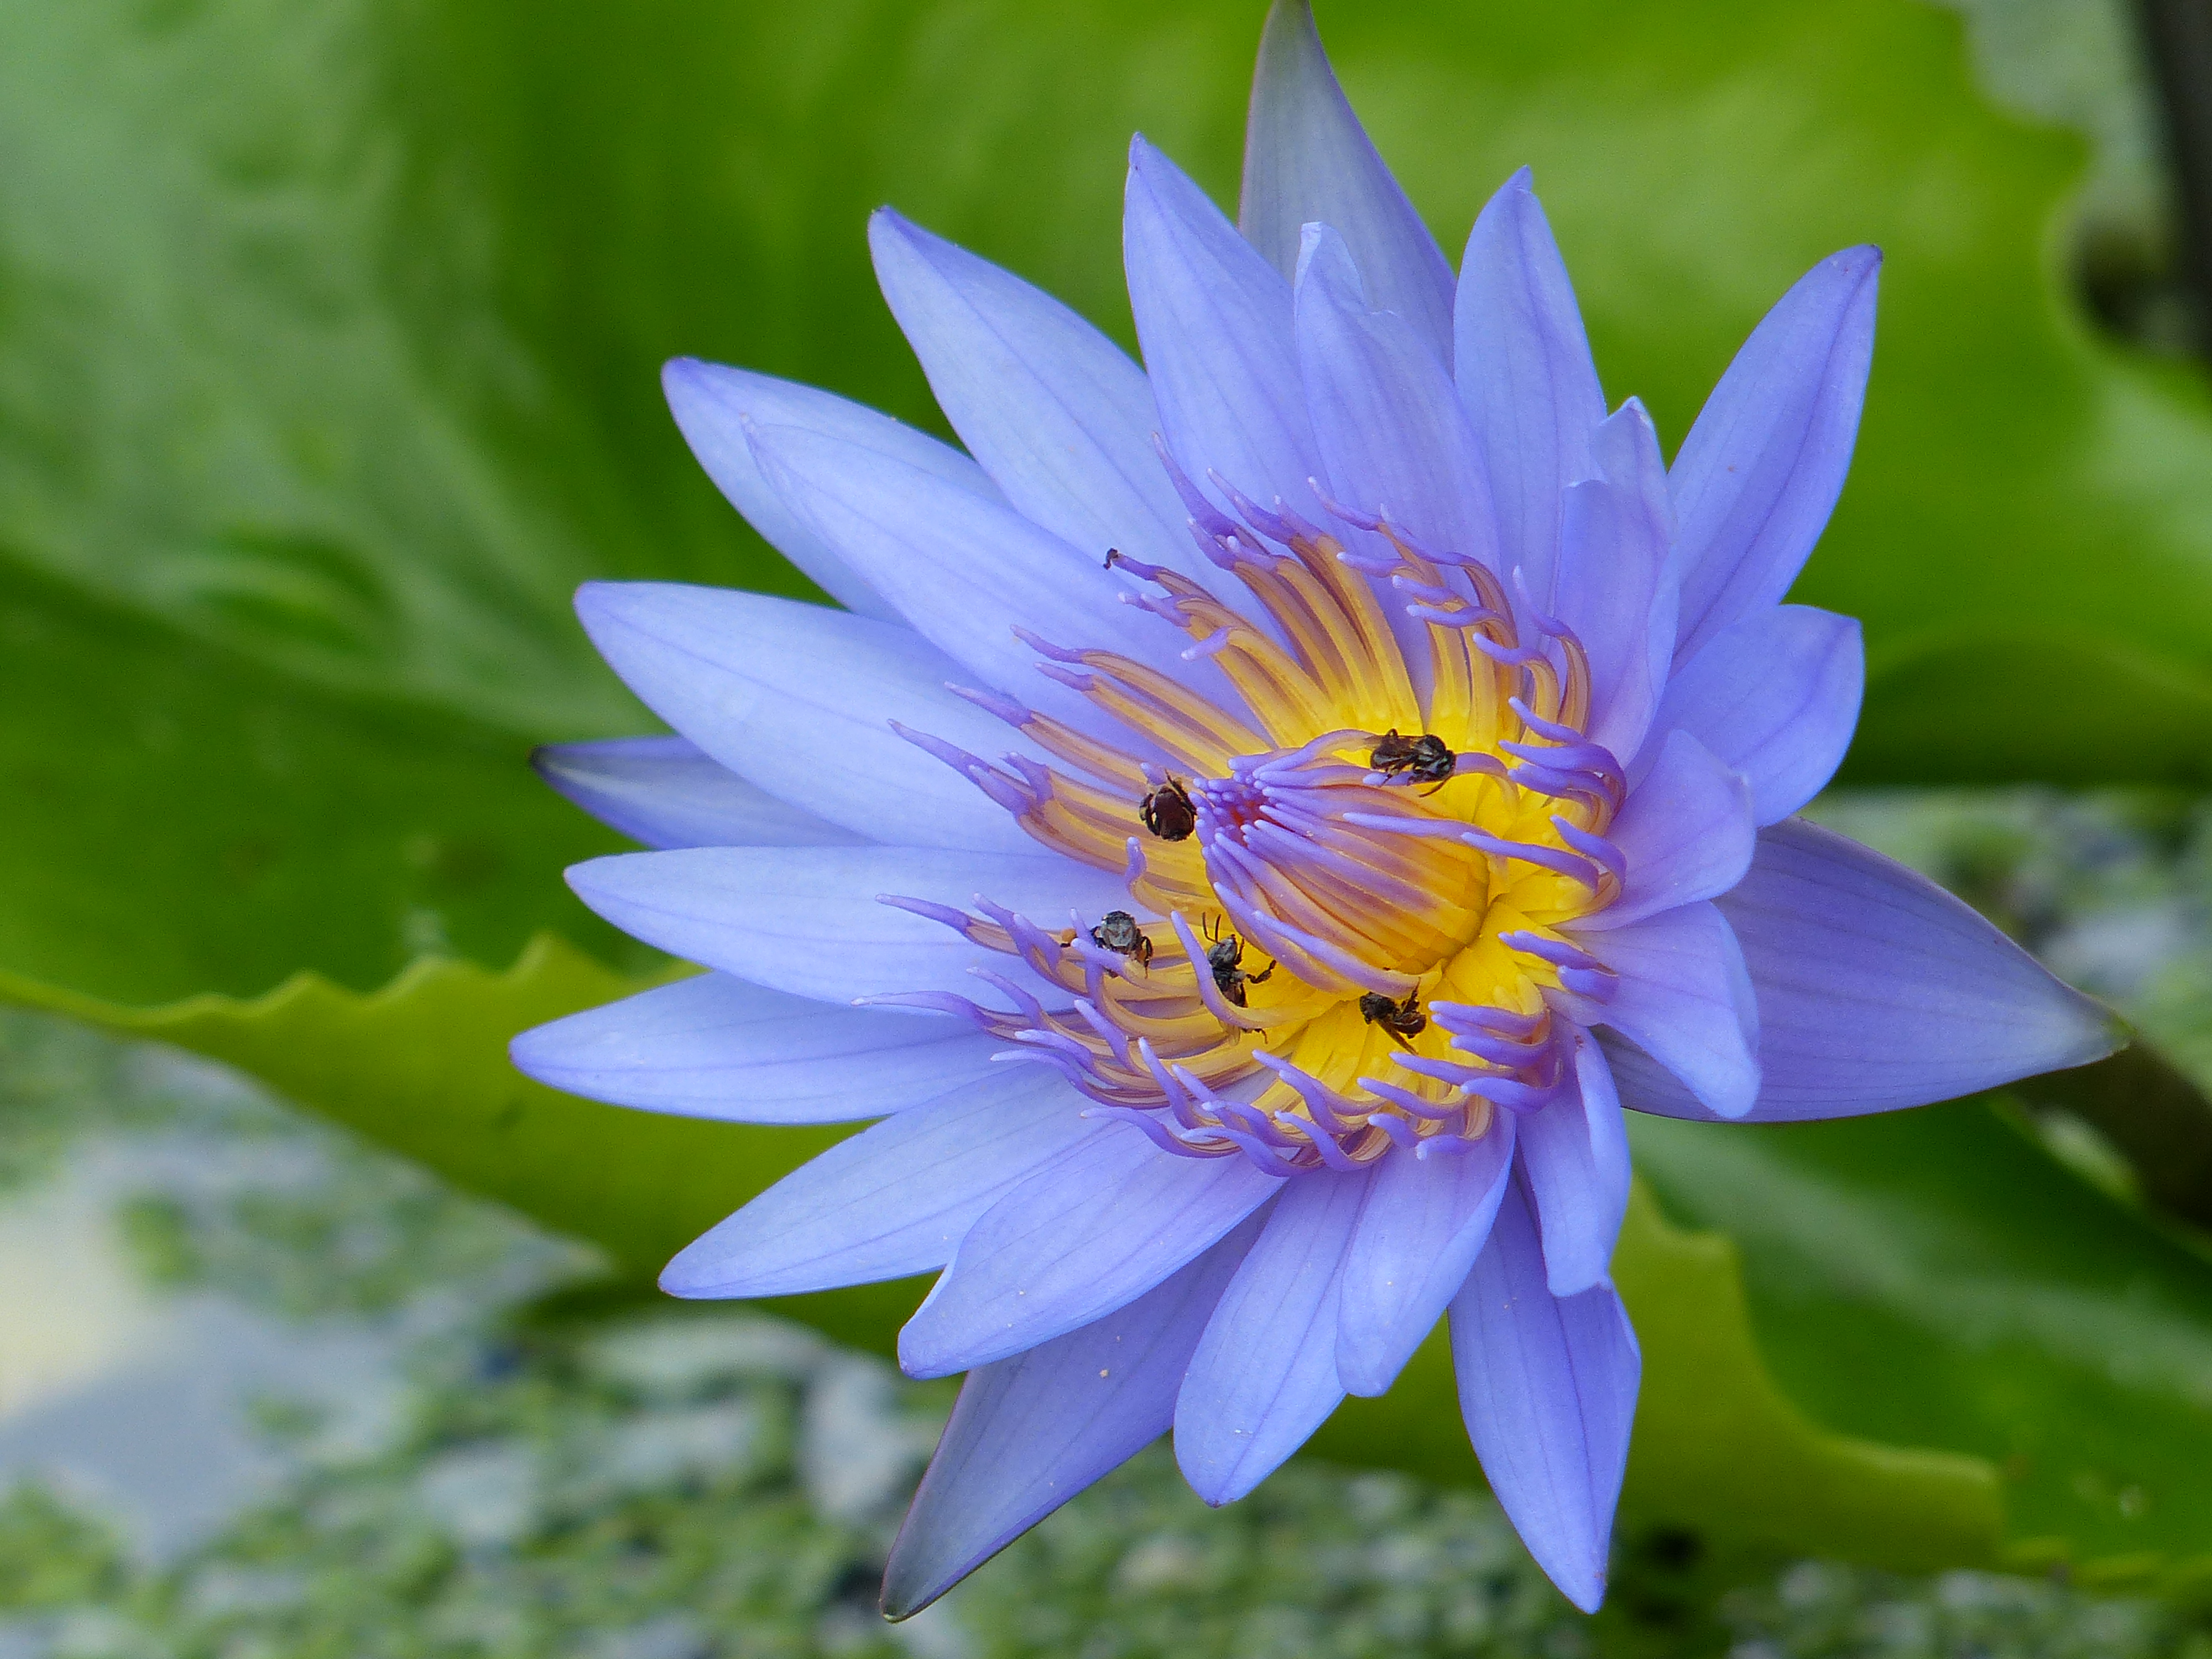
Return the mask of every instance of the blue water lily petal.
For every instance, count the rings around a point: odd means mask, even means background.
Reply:
[[[518,1068],[555,1088],[611,1103],[678,1115],[760,1123],[828,1123],[882,1116],[925,1103],[993,1076],[994,1044],[960,1023],[814,1000],[708,972],[536,1028],[513,1040],[509,1053]]]
[[[679,357],[664,367],[663,386],[672,413],[702,467],[726,497],[769,542],[848,610],[880,620],[897,621],[897,614],[846,561],[791,513],[758,471],[747,434],[750,428],[764,425],[794,425],[836,435],[913,465],[963,489],[994,499],[999,492],[972,459],[937,439],[862,405],[811,387],[727,366]]]
[[[1271,10],[1261,43],[1249,111],[1239,219],[1244,235],[1287,276],[1297,268],[1304,226],[1316,222],[1332,225],[1346,239],[1368,279],[1372,303],[1404,317],[1448,366],[1451,350],[1453,279],[1449,265],[1419,214],[1366,135],[1323,52],[1307,0],[1284,0]]]
[[[1719,629],[1778,603],[1804,564],[1842,489],[1856,435],[1871,359],[1881,253],[1863,246],[1837,253],[1814,268],[1767,314],[1738,354],[1681,446],[1671,474],[1680,518],[1684,568],[1680,659],[1686,661]]]
[[[1764,830],[1750,873],[1717,908],[1728,916],[1759,990],[1761,1087],[1753,1120],[1786,1121],[1863,1115],[1958,1097],[2039,1073],[2088,1063],[2121,1046],[2125,1033],[2111,1012],[2064,985],[1972,908],[1918,874],[1833,832],[1797,820]],[[1643,1056],[1614,1052],[1626,1103],[1671,1117],[1707,1115]]]
[[[1214,1243],[1282,1187],[1241,1160],[1163,1158],[1133,1129],[1118,1126],[1110,1133],[1087,1138],[1038,1168],[981,1216],[962,1240],[951,1266],[900,1335],[902,1368],[917,1376],[945,1376],[1000,1359],[1098,1319],[1144,1293]]]
[[[771,596],[665,583],[592,583],[579,592],[576,609],[596,647],[646,705],[732,771],[790,803],[870,841],[1019,853],[1033,846],[1001,810],[931,753],[901,738],[896,726],[925,729],[942,741],[994,753],[1032,748],[985,712],[946,690],[962,668],[908,628]],[[879,806],[885,789],[896,793],[907,810],[888,818]]]
[[[569,883],[584,902],[615,924],[663,949],[777,990],[838,1003],[915,991],[969,992],[981,989],[970,969],[1000,962],[993,950],[916,907],[949,910],[988,890],[1019,910],[1064,924],[1074,911],[1100,916],[1121,896],[1102,873],[1048,858],[892,848],[700,848],[610,856],[573,867]]]
[[[854,844],[865,839],[738,777],[684,738],[669,735],[544,745],[532,753],[532,764],[543,778],[572,802],[633,839],[655,849],[732,845],[818,846]]]
[[[1320,465],[1292,345],[1292,295],[1287,276],[1270,264],[1170,160],[1139,137],[1133,142],[1126,189],[1123,248],[1132,310],[1166,446],[1188,477],[1202,486],[1213,473],[1258,501],[1294,495]]]
[[[1680,905],[1716,897],[1737,886],[1751,864],[1756,843],[1753,805],[1749,782],[1685,730],[1668,732],[1656,760],[1614,823],[1611,837],[1627,865],[1620,900],[1582,925],[1600,931],[1614,929]]]
[[[1339,1316],[1334,1358],[1346,1391],[1370,1396],[1384,1393],[1435,1325],[1482,1249],[1510,1176],[1515,1139],[1512,1118],[1500,1116],[1493,1129],[1465,1152],[1425,1158],[1388,1158],[1376,1172],[1344,1267],[1344,1306]]]
[[[1327,1172],[1289,1183],[1267,1212],[1265,1226],[1229,1284],[1190,1362],[1175,1409],[1175,1449],[1179,1463],[1196,1493],[1217,1506],[1245,1496],[1304,1443],[1345,1397],[1335,1364],[1335,1337],[1344,1261],[1368,1194],[1370,1175]]]
[[[1488,1248],[1450,1308],[1453,1355],[1462,1410],[1486,1480],[1532,1553],[1569,1600],[1593,1612],[1604,1596],[1612,1522],[1625,1468],[1642,1365],[1636,1339],[1619,1297],[1608,1284],[1561,1298],[1551,1293],[1534,1215],[1518,1186],[1507,1194]]]
[[[996,1076],[939,1093],[928,1103],[905,1109],[834,1147],[776,1183],[678,1255],[661,1275],[663,1289],[692,1297],[738,1297],[794,1294],[915,1274],[942,1267],[981,1216],[1057,1155],[1109,1131],[1065,1111],[1054,1079],[1027,1068],[1000,1067]]]
[[[1479,214],[1462,258],[1455,320],[1458,386],[1486,456],[1507,567],[1523,570],[1531,592],[1548,600],[1558,557],[1560,491],[1593,475],[1592,434],[1606,416],[1605,402],[1566,270],[1524,167],[1506,183]]]
[[[964,444],[1018,512],[1078,548],[1103,550],[1112,544],[1147,561],[1180,566],[1198,563],[1183,528],[1184,513],[1154,456],[1152,436],[1159,423],[1146,374],[1119,347],[1066,306],[1012,275],[884,209],[870,222],[870,243],[884,296],[930,379],[932,391]]]
[[[1539,1223],[1548,1288],[1555,1297],[1573,1296],[1609,1280],[1611,1262],[1628,1201],[1631,1182],[1630,1157],[1619,1093],[1604,1054],[1594,1036],[1585,1032],[1576,1041],[1573,1059],[1576,1090],[1521,1121],[1518,1139],[1519,1164],[1531,1205]]]
[[[1749,781],[1756,820],[1762,827],[1790,816],[1817,795],[1840,763],[1856,726],[1865,678],[1863,647],[1857,621],[1805,605],[1779,605],[1750,616],[1717,632],[1668,680],[1656,723],[1660,731],[1686,730]],[[1627,773],[1634,784],[1657,752],[1649,744]]]
[[[1226,1285],[1261,1224],[1255,1217],[1146,1294],[1092,1324],[971,1372],[888,1559],[882,1599],[884,1613],[896,1620],[917,1613],[1009,1542],[1166,1431],[1194,1350]]]

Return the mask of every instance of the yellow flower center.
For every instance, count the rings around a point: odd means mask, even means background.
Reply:
[[[1073,1010],[1047,1010],[1004,980],[1020,1012],[963,1011],[1065,1072],[1090,1097],[1181,1152],[1248,1154],[1285,1166],[1358,1166],[1399,1146],[1431,1152],[1462,1148],[1486,1133],[1499,1104],[1528,1109],[1562,1086],[1544,992],[1555,987],[1603,996],[1607,977],[1559,932],[1613,900],[1620,860],[1603,838],[1624,791],[1616,761],[1583,738],[1591,687],[1580,643],[1541,619],[1526,640],[1496,576],[1468,559],[1425,551],[1390,525],[1345,513],[1372,553],[1286,513],[1268,514],[1231,494],[1249,525],[1212,514],[1208,552],[1258,601],[1254,621],[1177,571],[1109,558],[1158,590],[1142,601],[1191,636],[1186,657],[1213,665],[1240,707],[1227,707],[1128,657],[1032,640],[1049,672],[1128,729],[1126,750],[1054,718],[977,693],[1060,763],[980,776],[1036,839],[1072,858],[1127,875],[1136,918],[1054,933],[1002,910],[957,922],[970,938],[1018,955],[1074,996]],[[1411,623],[1395,629],[1370,574],[1411,600]]]

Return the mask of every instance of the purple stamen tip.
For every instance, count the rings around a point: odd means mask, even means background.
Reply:
[[[1227,498],[1249,525],[1275,541],[1287,544],[1295,533],[1284,520],[1263,508],[1227,481],[1218,470],[1209,469],[1207,477]]]
[[[1000,991],[1016,1005],[1023,1016],[1034,1023],[1042,1022],[1045,1017],[1043,1006],[1037,998],[1005,975],[993,969],[974,965],[968,971]]]
[[[1542,611],[1538,605],[1530,590],[1524,568],[1516,564],[1509,573],[1509,580],[1522,609],[1540,631],[1559,638],[1566,632],[1565,625]]]
[[[895,718],[885,721],[889,727],[904,740],[943,761],[955,769],[965,773],[971,768],[985,764],[978,757],[940,738],[908,726]]]
[[[1334,1136],[1325,1132],[1316,1132],[1288,1112],[1276,1114],[1278,1121],[1309,1131],[1311,1146],[1325,1165],[1341,1173],[1358,1173],[1363,1166],[1348,1156]]]
[[[1034,811],[1040,802],[992,768],[980,767],[967,773],[970,780],[996,805],[1018,817]]]
[[[1504,645],[1477,631],[1469,631],[1468,641],[1486,656],[1505,667],[1520,667],[1546,659],[1540,647],[1525,647]],[[1475,623],[1472,620],[1463,625],[1473,630]]]
[[[1318,540],[1323,533],[1321,527],[1303,517],[1279,496],[1274,498],[1273,509],[1276,515],[1299,538],[1310,542]]]
[[[1359,513],[1336,501],[1328,495],[1318,478],[1310,477],[1306,481],[1322,508],[1332,516],[1354,527],[1373,532],[1381,532],[1384,522],[1381,518]]]
[[[1395,557],[1358,552],[1347,549],[1340,551],[1336,556],[1338,562],[1374,577],[1389,577],[1402,569],[1402,563]]]
[[[1155,451],[1194,521],[1208,533],[1217,537],[1233,533],[1237,526],[1198,489],[1170,452],[1160,434],[1152,434]]]
[[[1432,1122],[1446,1121],[1460,1115],[1462,1109],[1455,1105],[1442,1104],[1424,1100],[1418,1095],[1399,1085],[1381,1079],[1363,1076],[1358,1080],[1359,1085],[1381,1099],[1413,1116]]]
[[[1051,798],[1054,793],[1053,776],[1048,769],[1029,757],[1010,751],[1003,757],[1006,763],[1018,771],[1039,804]]]
[[[1431,548],[1416,538],[1401,524],[1389,523],[1385,532],[1407,554],[1429,563],[1449,568],[1485,568],[1481,561],[1469,555]]]
[[[988,1030],[988,1012],[969,1000],[947,992],[911,992],[874,994],[854,999],[854,1006],[915,1009],[925,1012],[952,1015]]]
[[[1513,1078],[1499,1076],[1472,1078],[1465,1085],[1468,1092],[1483,1097],[1499,1108],[1522,1116],[1536,1111],[1562,1097],[1565,1091],[1563,1085],[1554,1082],[1540,1085],[1525,1083]]]
[[[1163,1150],[1185,1158],[1204,1158],[1220,1155],[1185,1141],[1171,1128],[1145,1110],[1125,1106],[1103,1104],[1089,1108],[1080,1115],[1085,1118],[1101,1118],[1132,1123]]]
[[[963,686],[947,683],[945,689],[1010,725],[1018,727],[1035,718],[1034,712],[1018,702],[995,691]]]
[[[1381,1127],[1399,1150],[1413,1153],[1418,1157],[1420,1139],[1411,1125],[1403,1119],[1391,1113],[1377,1113],[1369,1119],[1370,1122]]]
[[[1295,1173],[1300,1167],[1294,1154],[1271,1148],[1249,1133],[1224,1126],[1218,1133],[1238,1148],[1264,1173],[1279,1177],[1286,1177]]]
[[[903,910],[965,933],[975,925],[974,918],[960,909],[933,902],[899,895],[877,894],[877,902]]]
[[[1509,697],[1508,705],[1529,729],[1555,743],[1581,744],[1586,743],[1586,734],[1577,728],[1547,720],[1537,715],[1520,695]]]
[[[1115,548],[1110,554],[1108,568],[1124,569],[1143,580],[1156,581],[1160,580],[1164,568],[1140,560]]]
[[[1220,533],[1210,531],[1194,518],[1185,522],[1201,554],[1218,569],[1234,574],[1239,560],[1233,548]]]
[[[1434,605],[1457,605],[1464,603],[1463,597],[1439,586],[1422,580],[1399,567],[1390,573],[1391,586],[1397,591]]]
[[[1182,601],[1164,593],[1142,592],[1132,590],[1122,590],[1116,595],[1121,603],[1141,609],[1174,625],[1180,626],[1182,623]]]
[[[1126,844],[1127,855],[1123,877],[1125,884],[1133,886],[1146,877],[1148,867],[1146,854],[1142,843],[1137,836],[1127,837]]]
[[[1601,969],[1602,964],[1585,952],[1563,941],[1547,939],[1529,930],[1506,930],[1498,935],[1499,941],[1510,949],[1532,955],[1560,968],[1589,970]]]
[[[1048,661],[1034,665],[1039,672],[1054,681],[1079,692],[1087,693],[1096,683],[1096,676],[1089,672],[1068,668],[1059,663]]]
[[[1550,821],[1564,840],[1577,850],[1608,870],[1617,879],[1626,880],[1627,871],[1626,858],[1615,843],[1604,837],[1583,830],[1563,817],[1556,814],[1551,816]]]
[[[1600,885],[1601,874],[1597,866],[1577,854],[1528,843],[1510,842],[1472,828],[1462,830],[1460,838],[1467,844],[1492,855],[1549,868],[1596,891]]]
[[[1079,1071],[1066,1055],[1050,1049],[1025,1048],[996,1051],[989,1057],[993,1063],[1044,1065],[1061,1073],[1073,1084],[1080,1085]]]
[[[1031,630],[1017,624],[1010,629],[1018,639],[1040,654],[1060,663],[1082,663],[1085,653],[1079,650],[1057,646],[1047,641]]]

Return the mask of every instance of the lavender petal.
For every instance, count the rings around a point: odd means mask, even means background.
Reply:
[[[1489,1245],[1451,1305],[1452,1345],[1463,1416],[1486,1480],[1534,1558],[1566,1596],[1585,1612],[1595,1612],[1604,1595],[1612,1526],[1625,1468],[1641,1370],[1640,1350],[1622,1304],[1608,1284],[1562,1299],[1551,1295],[1534,1217],[1517,1183],[1501,1206]]]
[[[1000,1068],[994,1077],[891,1116],[832,1147],[780,1181],[681,1251],[661,1273],[660,1286],[672,1295],[699,1299],[789,1295],[905,1277],[943,1267],[978,1218],[1041,1167],[1109,1129],[1082,1116],[1083,1099],[1054,1075],[1037,1068]]]
[[[971,1372],[886,1563],[881,1608],[895,1620],[919,1612],[1017,1537],[1167,1431],[1189,1358],[1223,1289],[1261,1224],[1255,1216],[1142,1297],[1087,1326]]]
[[[1369,298],[1376,307],[1402,315],[1447,367],[1450,364],[1454,281],[1449,262],[1357,119],[1327,59],[1307,0],[1275,0],[1263,33],[1249,112],[1239,220],[1245,237],[1287,278],[1296,272],[1304,225],[1327,223],[1345,238],[1366,277]]]
[[[1370,1176],[1320,1171],[1291,1177],[1268,1213],[1266,1226],[1227,1288],[1194,1355],[1176,1407],[1176,1453],[1186,1478],[1204,1501],[1218,1506],[1244,1496],[1304,1444],[1345,1396],[1334,1364],[1341,1266],[1368,1191]]]

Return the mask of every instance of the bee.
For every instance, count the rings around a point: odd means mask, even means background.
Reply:
[[[1139,815],[1145,828],[1158,838],[1176,842],[1188,838],[1195,829],[1195,809],[1183,781],[1171,775],[1165,784],[1146,794],[1140,804]]]
[[[1206,960],[1217,988],[1229,1002],[1238,1007],[1247,1006],[1247,985],[1262,983],[1271,977],[1277,966],[1272,960],[1262,971],[1249,974],[1242,969],[1243,945],[1240,938],[1232,933],[1224,937],[1218,933],[1218,923],[1210,918],[1203,926],[1204,937],[1208,940]]]
[[[1405,738],[1394,728],[1376,742],[1369,759],[1372,770],[1388,775],[1405,774],[1407,777],[1431,782],[1438,788],[1455,773],[1455,756],[1442,738],[1427,732],[1414,738]],[[1424,793],[1435,793],[1434,788]]]
[[[1117,908],[1105,914],[1098,925],[1088,930],[1093,945],[1136,960],[1147,969],[1153,952],[1152,943],[1130,913]]]
[[[1401,1045],[1412,1048],[1410,1038],[1425,1029],[1428,1018],[1416,1006],[1417,993],[1408,993],[1401,1003],[1382,994],[1370,992],[1361,996],[1358,1006],[1363,1018],[1371,1024],[1380,1024]]]

